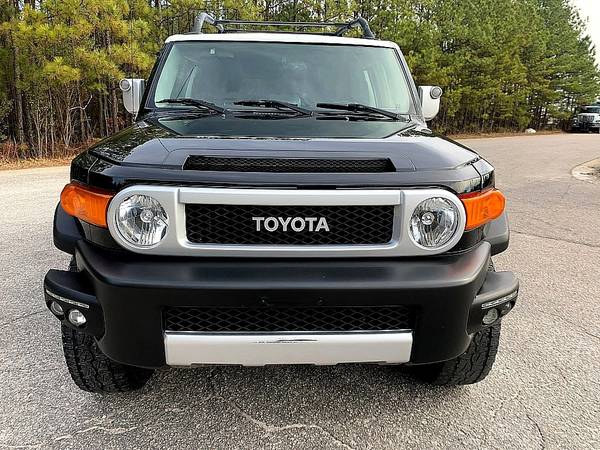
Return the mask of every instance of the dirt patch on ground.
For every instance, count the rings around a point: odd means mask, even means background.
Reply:
[[[572,175],[576,178],[583,181],[594,182],[600,182],[600,158],[598,158],[587,162],[576,167],[572,171]]]

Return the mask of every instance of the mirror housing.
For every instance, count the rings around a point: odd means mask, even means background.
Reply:
[[[145,84],[145,80],[141,79],[126,78],[119,81],[119,86],[122,92],[124,106],[128,112],[136,116],[140,108],[141,100],[144,92]]]
[[[421,106],[423,115],[426,121],[429,121],[436,117],[439,111],[440,107],[440,100],[443,92],[441,88],[437,86],[419,86],[419,93],[421,100]]]

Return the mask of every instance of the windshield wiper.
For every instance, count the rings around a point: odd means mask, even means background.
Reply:
[[[198,108],[207,110],[212,111],[219,114],[226,114],[230,112],[230,111],[226,109],[209,102],[200,99],[186,98],[171,98],[167,99],[163,99],[155,103],[165,103],[180,104],[188,106],[192,106]]]
[[[242,100],[234,102],[235,105],[255,107],[260,107],[273,108],[281,110],[289,110],[305,116],[313,116],[313,111],[300,107],[294,104],[282,101],[276,100]]]
[[[333,103],[316,103],[318,108],[343,110],[346,111],[362,113],[373,113],[399,121],[399,120],[410,122],[410,116],[400,114],[390,111],[362,104],[356,103],[343,104]]]

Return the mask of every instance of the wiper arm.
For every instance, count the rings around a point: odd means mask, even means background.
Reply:
[[[373,113],[396,120],[401,121],[410,121],[410,116],[403,115],[390,111],[367,105],[355,103],[344,104],[332,103],[316,103],[318,108],[344,110],[354,112],[358,112]]]
[[[171,98],[167,99],[163,99],[155,103],[165,103],[180,104],[189,106],[193,106],[199,108],[208,110],[220,114],[226,114],[230,112],[230,111],[226,109],[209,102],[200,99],[188,98]]]
[[[269,108],[273,108],[281,110],[283,109],[290,110],[305,116],[313,116],[313,111],[300,107],[294,104],[282,101],[276,100],[242,100],[234,102],[235,105],[246,106],[264,107]]]

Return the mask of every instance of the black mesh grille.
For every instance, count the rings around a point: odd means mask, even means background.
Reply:
[[[326,332],[345,331],[374,331],[412,329],[414,324],[414,311],[408,306],[394,306],[392,307],[327,307],[293,308],[202,308],[174,307],[166,309],[164,314],[165,330],[172,331],[211,332]]]
[[[290,173],[370,173],[395,172],[395,167],[389,159],[328,159],[286,158],[257,158],[213,157],[192,155],[188,157],[184,165],[184,170],[217,171]]]
[[[188,240],[193,243],[289,245],[383,244],[391,241],[392,235],[394,210],[394,206],[264,206],[187,204],[186,209],[186,226]],[[287,232],[277,218],[299,218],[303,220],[287,223]],[[325,218],[329,231],[319,226],[319,218]],[[260,224],[260,231],[255,218],[276,218],[263,220]],[[305,228],[301,231],[294,231],[292,226],[299,230],[302,222]],[[267,231],[267,227],[273,229],[275,223],[278,228],[274,231]],[[313,231],[309,231],[312,223]]]

